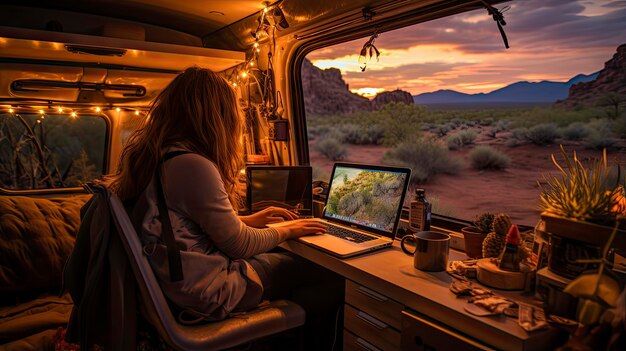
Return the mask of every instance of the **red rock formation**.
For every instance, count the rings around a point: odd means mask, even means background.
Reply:
[[[594,81],[574,84],[570,88],[568,97],[564,100],[556,102],[556,105],[568,107],[585,106],[595,106],[602,103],[601,100],[611,94],[616,94],[622,96],[626,99],[626,44],[622,44],[617,49],[617,51],[613,58],[606,62],[604,67]]]
[[[307,116],[316,115],[326,115],[352,113],[357,111],[377,109],[385,103],[394,102],[400,102],[408,104],[414,104],[413,99],[410,93],[398,89],[394,91],[380,93],[371,101],[366,98],[351,92],[348,86],[343,79],[340,71],[335,68],[331,68],[322,70],[312,65],[310,61],[305,59],[302,66],[301,73],[305,108]]]
[[[376,95],[372,101],[372,106],[376,109],[380,108],[384,104],[392,102],[399,102],[404,103],[408,105],[413,105],[414,103],[413,98],[411,94],[405,91],[398,89],[392,91],[388,91],[382,92]]]
[[[335,68],[331,68],[322,70],[312,65],[310,61],[305,59],[302,66],[301,73],[305,108],[307,116],[351,113],[361,110],[371,110],[371,104],[368,99],[350,92],[347,85],[343,79],[340,71]]]

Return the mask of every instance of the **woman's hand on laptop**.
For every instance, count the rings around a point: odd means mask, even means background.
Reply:
[[[252,227],[261,228],[265,227],[269,224],[282,222],[288,220],[294,220],[298,218],[297,214],[283,208],[271,206],[251,215],[245,216],[240,216],[240,219],[247,225]]]
[[[327,230],[327,226],[322,222],[317,219],[302,219],[296,221],[290,222],[283,224],[279,227],[276,227],[281,235],[285,240],[297,238],[301,236],[313,234],[324,234]]]

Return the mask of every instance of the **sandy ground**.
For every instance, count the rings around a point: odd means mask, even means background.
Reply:
[[[514,223],[534,226],[539,219],[538,205],[540,188],[536,181],[542,180],[542,174],[551,173],[556,174],[556,170],[550,158],[550,154],[560,155],[559,145],[539,146],[529,144],[512,147],[504,146],[505,138],[491,139],[478,137],[476,145],[490,145],[507,154],[512,160],[510,167],[502,171],[477,171],[470,166],[467,155],[472,147],[450,152],[455,156],[463,158],[466,166],[458,175],[436,175],[433,180],[421,186],[426,189],[427,198],[434,204],[434,212],[462,219],[470,220],[484,212],[504,212],[510,215]],[[382,164],[383,157],[388,148],[383,146],[365,146],[349,145],[347,157],[343,161],[348,162]],[[329,160],[310,147],[310,160],[314,170],[314,178],[324,177],[328,179],[332,170],[333,161]],[[564,146],[570,156],[575,149],[582,160],[601,156],[601,152],[584,148],[580,142],[571,142],[563,141]],[[608,152],[609,161],[620,163],[623,170],[626,163],[626,148],[620,147],[618,151]]]

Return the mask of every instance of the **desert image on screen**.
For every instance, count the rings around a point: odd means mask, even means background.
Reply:
[[[337,167],[334,174],[327,204],[326,211],[326,216],[347,220],[351,222],[390,232],[392,231],[397,212],[398,204],[401,200],[406,174],[382,171],[357,169],[342,167]]]

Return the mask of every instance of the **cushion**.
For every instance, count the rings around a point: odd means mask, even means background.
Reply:
[[[0,196],[0,295],[13,294],[40,289],[44,289],[60,285],[64,264],[73,247],[76,233],[80,224],[79,210],[91,195],[78,195],[58,198],[37,198],[21,196]]]
[[[16,350],[24,351],[29,350],[48,350],[53,341],[53,338],[58,328],[66,325],[72,309],[72,301],[68,293],[62,296],[53,296],[47,295],[16,306],[4,307],[0,307],[0,350],[5,350],[9,351]]]

